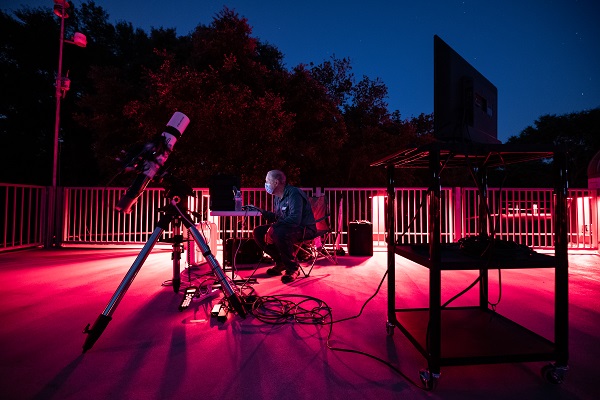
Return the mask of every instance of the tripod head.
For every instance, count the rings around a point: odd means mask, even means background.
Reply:
[[[183,212],[188,211],[187,202],[187,197],[193,197],[194,193],[193,188],[184,181],[169,173],[166,173],[161,176],[160,184],[165,190],[164,194],[165,198],[174,200],[180,205],[178,206]]]

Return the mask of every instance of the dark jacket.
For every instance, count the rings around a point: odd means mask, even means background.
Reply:
[[[316,225],[314,216],[307,195],[300,189],[290,185],[286,185],[282,198],[276,196],[274,200],[274,212],[265,212],[265,216],[268,221],[275,221],[273,225],[274,228],[285,225],[293,227],[303,227],[316,231]]]

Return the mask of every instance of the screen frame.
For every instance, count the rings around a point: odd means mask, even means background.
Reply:
[[[498,94],[497,88],[475,68],[438,36],[434,34],[434,137],[439,140],[449,142],[472,143],[490,143],[497,144],[501,143],[497,138]]]

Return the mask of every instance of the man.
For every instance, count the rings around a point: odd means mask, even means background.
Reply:
[[[267,270],[267,275],[278,276],[284,274],[280,280],[284,283],[291,283],[298,275],[299,267],[294,256],[294,244],[313,237],[316,233],[315,219],[307,196],[301,189],[287,184],[286,177],[282,171],[272,170],[267,173],[265,180],[265,190],[274,197],[274,212],[260,210],[263,217],[267,220],[268,224],[259,226],[254,229],[254,239],[263,250],[272,257],[276,264]]]

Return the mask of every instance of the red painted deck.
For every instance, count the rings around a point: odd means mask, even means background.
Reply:
[[[551,385],[539,375],[544,362],[445,367],[435,392],[421,390],[418,371],[427,364],[397,328],[393,337],[386,334],[387,292],[385,284],[359,317],[334,324],[333,328],[293,322],[277,325],[267,324],[250,315],[244,320],[231,314],[224,323],[209,316],[212,306],[220,297],[195,303],[181,313],[178,308],[182,295],[161,284],[173,275],[170,249],[154,249],[113,314],[113,319],[92,349],[82,356],[83,328],[102,312],[140,250],[103,247],[92,249],[27,250],[0,254],[0,366],[0,392],[3,399],[166,399],[184,398],[221,399],[495,399],[518,398],[541,399],[596,399],[600,393],[595,379],[600,352],[600,256],[596,254],[570,254],[570,370],[563,385]],[[374,294],[385,273],[386,253],[377,251],[373,257],[340,257],[338,266],[319,260],[310,277],[286,285],[264,273],[267,266],[260,266],[255,274],[259,282],[252,286],[258,296],[286,294],[319,298],[332,308],[334,321],[357,315],[365,301]],[[502,299],[496,310],[551,340],[553,336],[553,270],[504,270],[502,276]],[[397,255],[397,305],[409,307],[427,306],[427,270]],[[471,284],[476,271],[447,271],[443,273],[443,302]],[[391,363],[399,372],[367,356],[328,349],[328,338],[330,346],[365,352]],[[478,294],[474,288],[452,305],[476,305]],[[497,274],[490,270],[490,300],[498,296]],[[238,274],[246,278],[253,270],[243,268]],[[193,271],[195,275],[209,271],[206,265]]]

